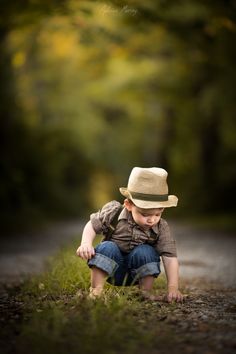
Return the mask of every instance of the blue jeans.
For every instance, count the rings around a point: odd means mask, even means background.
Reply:
[[[94,266],[106,272],[108,275],[107,281],[117,286],[126,285],[126,286],[136,284],[140,278],[150,275],[157,277],[160,273],[160,258],[158,252],[151,246],[147,244],[138,245],[128,254],[121,251],[115,242],[110,241],[104,241],[95,248],[95,256],[90,260],[88,262],[89,268]]]

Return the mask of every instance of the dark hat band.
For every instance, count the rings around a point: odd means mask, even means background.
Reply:
[[[155,201],[159,202],[164,201],[168,201],[168,194],[161,195],[149,194],[138,193],[130,191],[128,192],[131,194],[132,198],[145,201]]]

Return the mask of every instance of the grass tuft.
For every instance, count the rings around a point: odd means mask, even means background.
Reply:
[[[91,300],[87,298],[90,278],[89,268],[86,263],[75,255],[76,243],[62,250],[53,258],[49,261],[47,271],[25,282],[15,296],[17,302],[23,304],[20,327],[12,349],[17,354],[29,353],[34,354],[71,353],[69,354],[86,353],[91,354],[99,352],[106,354],[126,353],[132,354],[144,348],[144,352],[152,348],[156,340],[156,313],[162,318],[163,308],[155,302],[151,303],[140,300],[136,287],[115,287],[107,284],[104,296],[97,300]],[[166,284],[165,277],[161,276],[156,282],[155,288],[164,291]]]

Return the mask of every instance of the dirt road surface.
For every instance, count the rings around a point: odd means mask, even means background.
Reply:
[[[221,284],[227,287],[236,287],[236,234],[219,231],[213,231],[201,228],[179,224],[170,224],[172,231],[175,235],[178,251],[178,256],[180,264],[180,276],[189,280],[196,277]]]
[[[147,332],[149,325],[156,326],[165,333],[172,332],[170,347],[165,342],[163,349],[158,343],[158,353],[167,354],[174,349],[175,354],[231,354],[236,353],[236,279],[235,275],[236,265],[236,235],[220,232],[216,232],[176,223],[170,223],[172,231],[175,235],[178,247],[178,256],[180,264],[180,280],[181,288],[188,296],[183,304],[176,304],[174,308],[165,303],[157,305],[151,302],[144,304],[145,315],[141,310],[139,314],[141,323],[147,321]],[[23,278],[42,271],[47,259],[55,253],[60,248],[78,237],[78,245],[84,223],[76,221],[68,223],[61,223],[41,231],[16,236],[1,238],[0,243],[0,291],[3,284],[12,285],[16,284]],[[11,296],[3,289],[0,305],[0,324],[11,327],[7,335],[8,341],[3,334],[2,342],[6,347],[5,354],[11,354],[15,352],[15,342],[20,333],[19,324],[22,308],[22,304],[17,301],[17,297]]]
[[[80,221],[72,221],[68,222],[61,222],[36,232],[30,232],[22,234],[9,236],[0,238],[0,283],[17,283],[21,280],[30,275],[38,273],[42,271],[48,258],[57,252],[62,247],[78,237],[78,244],[80,238],[82,229],[84,224]]]
[[[219,232],[211,231],[187,225],[170,222],[171,231],[175,236],[178,248],[178,256],[180,264],[180,278],[188,279],[190,281],[196,277],[205,279],[207,281],[214,281],[228,287],[236,287],[236,278],[235,274],[236,266],[236,235]],[[78,244],[84,223],[80,221],[73,221],[69,222],[62,222],[41,231],[28,233],[0,238],[0,282],[14,282],[28,275],[42,271],[47,258],[52,255],[61,247],[78,237]]]

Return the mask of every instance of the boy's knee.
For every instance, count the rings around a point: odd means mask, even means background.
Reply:
[[[120,251],[118,247],[114,242],[109,241],[105,241],[101,243],[95,248],[95,255],[92,259],[88,261],[88,264],[90,268],[94,266],[104,271],[110,276],[112,276],[119,266],[119,265],[122,261],[122,259]]]
[[[120,256],[120,251],[118,247],[114,242],[110,241],[105,241],[101,243],[95,248],[96,253],[99,253],[108,257]]]
[[[132,276],[134,279],[141,278],[148,276],[150,276],[157,277],[160,273],[160,258],[158,253],[152,246],[148,245],[140,245],[135,248],[131,258],[129,266],[130,266]]]
[[[160,258],[158,253],[152,246],[148,245],[140,245],[135,248],[132,254],[132,258],[134,261],[138,261],[138,263],[145,264],[155,262],[160,262]]]

